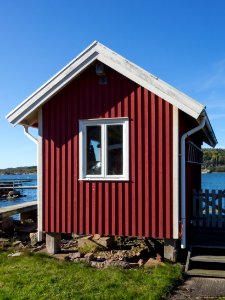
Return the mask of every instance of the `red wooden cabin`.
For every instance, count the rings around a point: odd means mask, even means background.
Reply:
[[[70,233],[149,237],[163,239],[177,240],[182,238],[182,248],[186,247],[186,228],[189,222],[192,199],[192,189],[201,187],[201,146],[203,142],[215,147],[217,141],[205,110],[204,106],[101,44],[95,41],[64,68],[12,111],[6,118],[14,125],[23,125],[28,135],[28,127],[38,127],[38,181],[39,185],[38,208],[38,229],[40,239],[42,232],[51,233]]]

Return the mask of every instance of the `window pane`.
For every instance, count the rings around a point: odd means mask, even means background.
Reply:
[[[86,174],[89,175],[101,174],[101,126],[87,126],[87,162],[86,166],[87,166]]]
[[[107,175],[119,175],[123,174],[123,126],[121,125],[107,125],[107,156],[108,160],[107,165]]]

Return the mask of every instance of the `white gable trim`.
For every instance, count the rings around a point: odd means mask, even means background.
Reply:
[[[194,118],[197,119],[204,110],[204,106],[153,75],[127,60],[118,54],[108,48],[97,42],[94,42],[73,60],[54,76],[30,96],[26,99],[5,117],[14,125],[26,123],[26,119],[30,114],[47,101],[73,79],[77,76],[92,63],[96,60],[98,60],[150,91],[162,98]]]
[[[84,54],[81,59],[79,55],[79,57],[69,64],[64,69],[59,72],[30,96],[27,98],[11,112],[6,116],[9,122],[16,126],[18,124],[22,121],[35,110],[42,105],[47,101],[67,84],[74,78],[78,75],[94,61],[95,61],[98,53],[94,51],[90,55],[90,52]]]
[[[100,52],[100,55],[98,56],[98,60],[107,65],[121,74],[135,82],[175,106],[194,118],[197,119],[205,108],[205,106],[179,91],[165,82],[159,79],[153,75],[122,57],[109,49],[101,45],[101,47],[104,47]]]

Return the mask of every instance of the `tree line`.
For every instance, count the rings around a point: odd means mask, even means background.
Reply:
[[[225,149],[203,149],[203,161],[202,168],[203,170],[207,170],[211,172],[225,172]]]

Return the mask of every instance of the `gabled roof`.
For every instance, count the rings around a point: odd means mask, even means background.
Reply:
[[[207,128],[205,132],[208,137],[208,143],[214,147],[217,142],[216,138],[205,111],[205,106],[196,101],[155,76],[136,65],[131,62],[100,43],[95,41],[60,71],[31,95],[6,116],[9,122],[14,125],[21,124],[27,124],[27,121],[31,115],[35,114],[38,108],[42,105],[78,75],[91,64],[96,60],[97,60],[110,67],[138,84],[162,98],[186,113],[198,121],[202,114],[206,115],[207,120],[206,124]]]

